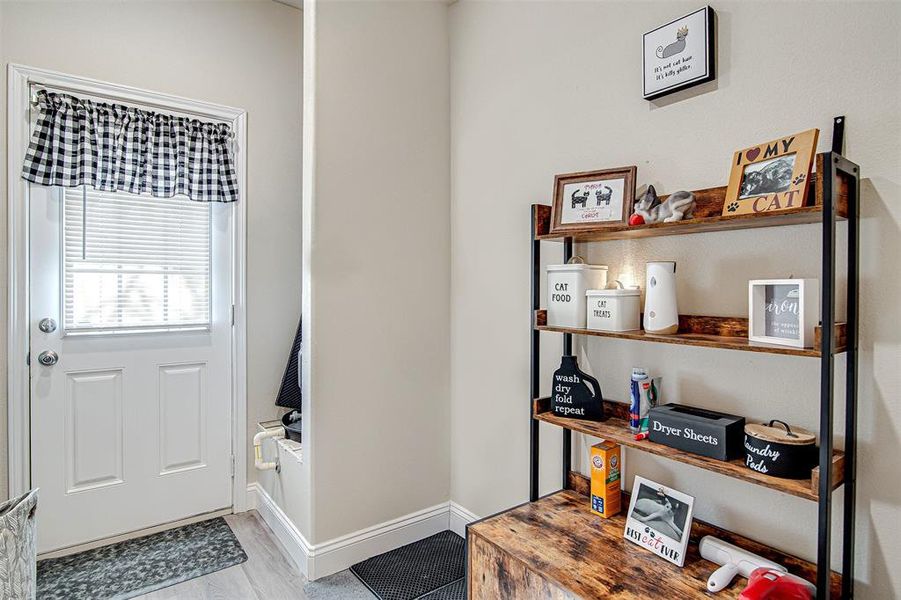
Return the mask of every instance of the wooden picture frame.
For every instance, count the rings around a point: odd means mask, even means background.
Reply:
[[[716,76],[715,13],[711,7],[705,6],[647,32],[642,35],[643,96],[644,100],[652,100],[682,90],[714,80]]]
[[[592,231],[611,226],[623,225],[627,223],[633,206],[635,196],[636,166],[555,175],[555,179],[550,234],[578,233]]]
[[[722,216],[765,213],[796,209],[806,204],[811,168],[817,146],[819,129],[811,129],[805,131],[740,150],[734,153],[730,176],[722,212]]]
[[[815,329],[819,322],[819,281],[815,279],[769,279],[749,281],[749,318],[748,337],[751,342],[788,346],[798,348],[809,348],[814,345]]]

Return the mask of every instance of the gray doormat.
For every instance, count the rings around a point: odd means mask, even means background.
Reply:
[[[97,599],[126,599],[176,584],[203,575],[242,563],[248,559],[245,552],[224,519],[220,517],[143,537],[137,538],[63,557],[39,561],[37,567],[37,599],[44,600],[86,598]]]
[[[443,531],[435,535],[369,559],[351,567],[351,571],[381,600],[412,600],[420,598],[431,600],[463,600],[463,579],[465,575],[464,560],[464,539],[450,531]]]

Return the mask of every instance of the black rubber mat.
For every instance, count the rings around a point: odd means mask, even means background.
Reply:
[[[451,585],[464,578],[464,539],[450,531],[445,531],[424,539],[369,559],[351,567],[351,571],[381,600],[412,600],[426,597],[430,600],[450,600],[463,599],[462,595],[441,595],[452,592]],[[464,586],[459,585],[461,593]]]
[[[422,600],[465,600],[465,579],[461,578],[446,586],[422,596]]]

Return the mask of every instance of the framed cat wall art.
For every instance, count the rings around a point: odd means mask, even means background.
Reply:
[[[554,199],[552,209],[550,234],[580,233],[593,231],[612,226],[625,225],[629,218],[635,195],[636,165],[618,168],[556,175],[554,187]]]
[[[643,98],[649,101],[715,79],[715,14],[712,8],[707,6],[676,19],[643,34]]]

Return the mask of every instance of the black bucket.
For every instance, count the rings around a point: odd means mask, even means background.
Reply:
[[[281,421],[285,430],[287,439],[300,443],[302,440],[302,419],[299,411],[290,411],[283,416]]]

